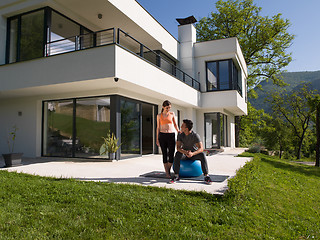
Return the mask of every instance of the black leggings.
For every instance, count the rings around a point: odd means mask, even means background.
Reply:
[[[168,163],[166,162],[173,163],[174,158],[175,146],[175,133],[164,133],[160,132],[159,135],[159,141],[162,152],[163,158],[163,163]]]

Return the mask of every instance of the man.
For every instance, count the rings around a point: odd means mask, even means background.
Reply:
[[[212,180],[208,174],[208,168],[206,156],[203,152],[203,145],[198,134],[192,131],[193,126],[193,122],[191,120],[185,119],[181,127],[181,133],[178,135],[176,144],[177,150],[174,160],[174,167],[175,177],[171,178],[169,183],[174,183],[180,180],[179,176],[180,168],[180,160],[190,159],[193,160],[201,160],[201,166],[204,176],[204,181],[208,184],[212,184]]]

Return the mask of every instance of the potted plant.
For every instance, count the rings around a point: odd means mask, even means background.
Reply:
[[[110,131],[109,131],[106,138],[105,137],[101,137],[104,139],[104,143],[102,145],[100,149],[100,155],[105,155],[108,153],[110,161],[115,159],[115,155],[117,151],[120,147],[120,145],[118,145],[118,141],[119,139],[115,137],[114,133],[111,134]]]
[[[16,166],[21,164],[21,158],[23,154],[24,153],[14,153],[14,149],[16,137],[16,133],[18,129],[15,124],[12,129],[8,134],[6,139],[9,151],[10,152],[6,154],[2,154],[3,157],[5,162],[5,167],[7,167]]]

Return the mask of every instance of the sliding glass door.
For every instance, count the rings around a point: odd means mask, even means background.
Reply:
[[[73,110],[74,100],[60,100],[58,101],[50,101],[44,103],[44,121],[43,144],[43,156],[73,157],[72,151],[73,147],[72,143],[73,139]]]
[[[221,113],[207,113],[204,115],[205,119],[205,148],[209,149],[212,148],[219,148],[222,146],[227,147],[228,145],[228,125],[227,116]]]
[[[75,123],[75,137],[76,135],[75,144],[75,157],[96,157],[100,155],[100,148],[104,141],[102,137],[106,137],[108,132],[110,129],[110,97],[103,97],[99,98],[90,98],[78,99],[76,100]]]
[[[135,155],[140,155],[141,144],[140,142],[141,138],[140,133],[140,104],[137,102],[128,99],[122,98],[120,101],[121,123],[121,157],[131,157]]]
[[[154,114],[155,110],[155,106],[153,105],[118,96],[101,96],[103,97],[78,98],[72,99],[43,101],[43,129],[42,156],[67,157],[90,158],[106,158],[106,155],[100,157],[100,149],[104,141],[102,137],[106,137],[108,132],[119,133],[116,136],[121,144],[120,153],[120,158],[125,158],[155,153],[155,118]]]

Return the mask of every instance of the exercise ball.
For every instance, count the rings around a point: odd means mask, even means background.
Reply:
[[[198,177],[203,174],[200,160],[193,160],[188,159],[184,160],[181,160],[180,163],[180,169],[179,176],[182,177]],[[175,170],[175,163],[173,167]]]

